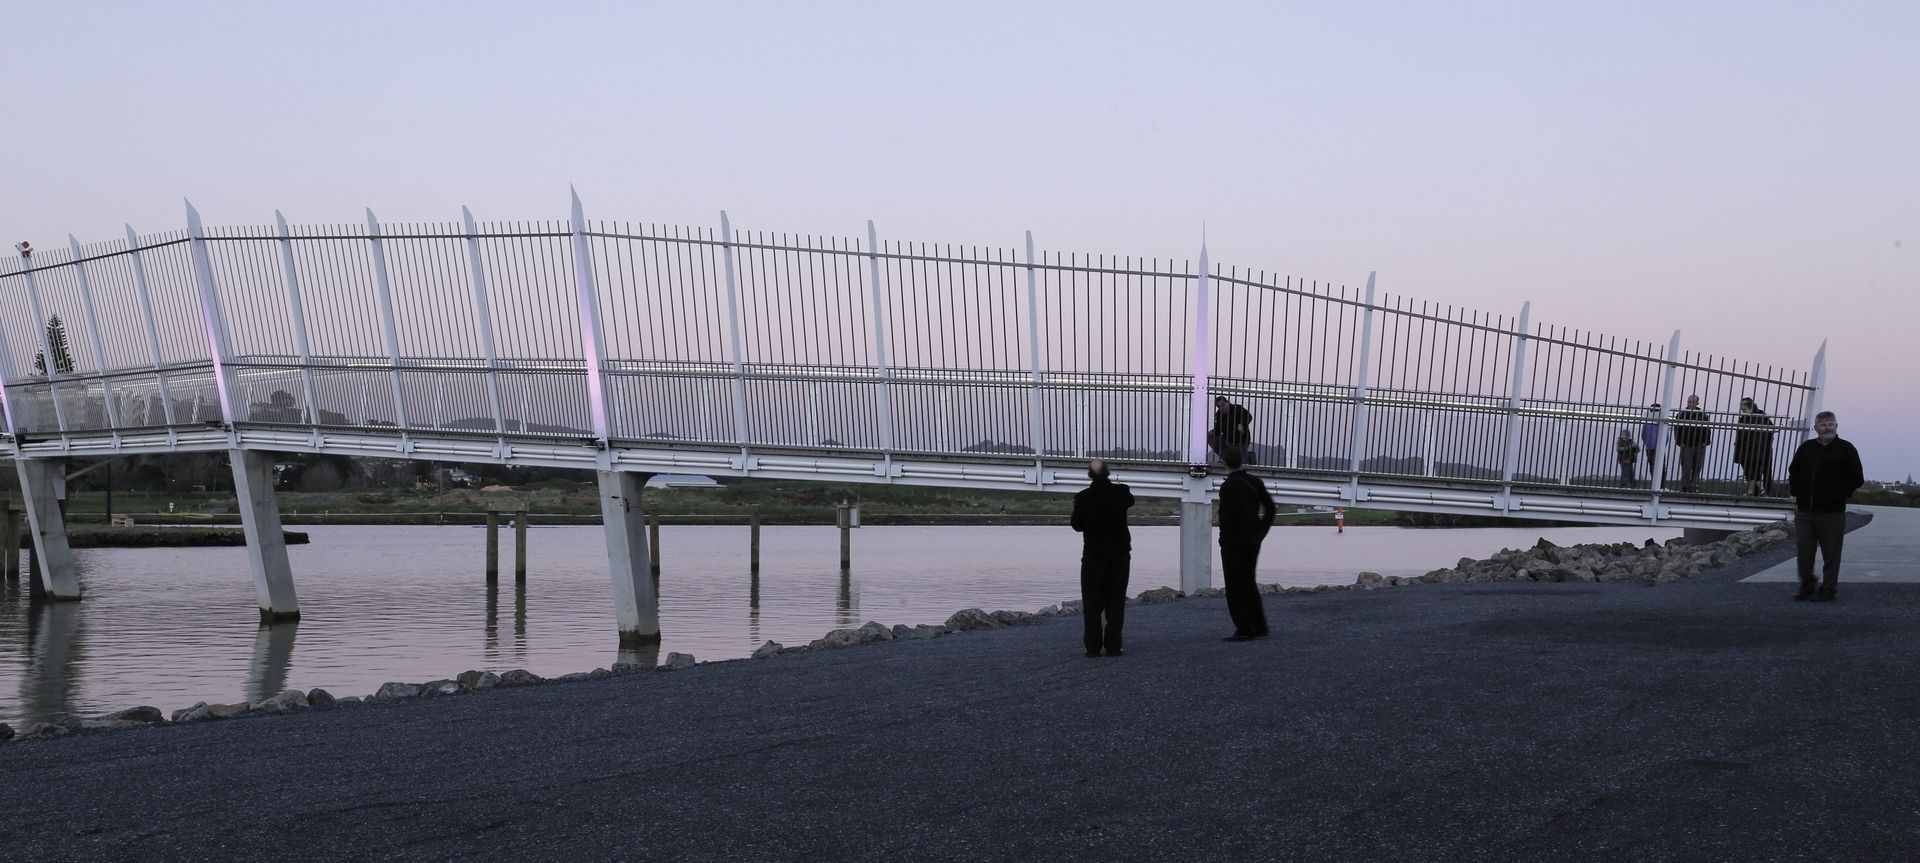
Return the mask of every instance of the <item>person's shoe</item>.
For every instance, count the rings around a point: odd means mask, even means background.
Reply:
[[[1222,638],[1222,641],[1229,642],[1242,642],[1252,640],[1257,636],[1235,632],[1235,634]]]
[[[1820,602],[1830,602],[1836,600],[1836,591],[1831,588],[1822,588],[1815,593],[1811,601]]]
[[[1263,639],[1269,637],[1269,631],[1264,629],[1250,635],[1251,638],[1258,639]]]
[[[1109,657],[1121,657],[1125,655],[1124,651],[1120,649],[1110,649],[1105,653]]]
[[[1802,586],[1793,597],[1795,601],[1806,601],[1812,598],[1815,593],[1815,588],[1808,586]]]
[[[1086,652],[1086,658],[1099,658],[1102,656],[1101,651],[1096,650]]]

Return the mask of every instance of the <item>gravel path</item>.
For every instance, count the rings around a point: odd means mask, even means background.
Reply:
[[[1683,584],[1453,584],[1267,599],[1274,638],[1230,645],[1223,601],[1202,599],[1130,609],[1126,658],[1083,659],[1075,619],[1011,629],[405,703],[0,745],[6,804],[0,819],[0,860],[222,860],[270,855],[392,860],[1362,860],[1910,860],[1920,856],[1920,665],[1920,584],[1849,585],[1835,604],[1792,603],[1790,585],[1736,583],[1791,553],[1784,544]]]

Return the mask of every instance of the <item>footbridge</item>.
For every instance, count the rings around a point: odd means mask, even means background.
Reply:
[[[1534,321],[1528,304],[1497,314],[1377,291],[1373,274],[1358,288],[1214,263],[1203,246],[1196,261],[1039,251],[1030,234],[1015,248],[883,240],[872,223],[857,237],[739,231],[724,214],[709,228],[588,220],[576,195],[564,221],[385,224],[370,213],[354,224],[206,227],[188,204],[185,230],[36,249],[0,263],[0,455],[13,461],[26,495],[38,577],[52,598],[79,598],[58,504],[70,463],[140,453],[229,452],[263,619],[298,616],[271,489],[274,454],[288,452],[569,467],[598,471],[622,639],[658,640],[656,601],[647,570],[641,487],[654,472],[1068,492],[1084,487],[1087,460],[1105,458],[1137,494],[1181,501],[1184,588],[1207,583],[1211,505],[1222,472],[1208,444],[1219,397],[1280,502],[1612,524],[1731,530],[1786,517],[1782,498],[1745,496],[1747,475],[1779,474],[1821,403],[1824,344],[1803,373],[1683,349],[1679,331],[1663,342],[1612,337]],[[1614,448],[1621,431],[1656,444],[1623,473]],[[1682,464],[1674,433],[1709,439],[1700,471]],[[1675,416],[1697,394],[1702,413]]]

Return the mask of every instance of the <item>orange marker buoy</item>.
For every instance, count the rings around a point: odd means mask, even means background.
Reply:
[[[1336,519],[1337,533],[1344,533],[1344,508],[1336,507]]]

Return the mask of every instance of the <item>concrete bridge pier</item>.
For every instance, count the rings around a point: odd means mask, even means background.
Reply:
[[[299,620],[299,613],[280,515],[274,495],[273,453],[231,449],[229,453],[237,500],[262,623]]]
[[[651,574],[647,520],[641,497],[648,477],[644,474],[602,470],[598,474],[616,617],[620,633],[620,645],[625,649],[659,644],[661,640],[657,589]]]
[[[50,600],[78,600],[82,596],[74,568],[61,503],[65,495],[66,460],[15,459],[33,544],[32,561],[39,578],[37,585],[41,595]]]
[[[1180,507],[1179,558],[1180,564],[1180,590],[1188,595],[1211,585],[1211,567],[1214,551],[1212,530],[1213,504],[1211,500],[1181,500]]]

